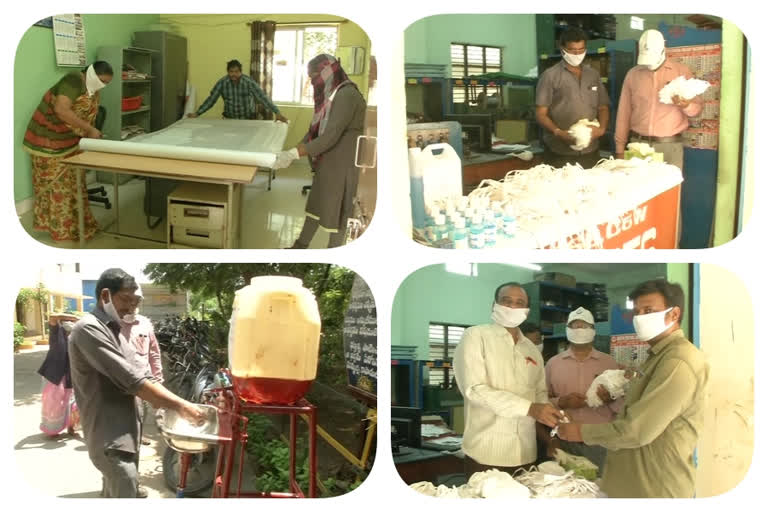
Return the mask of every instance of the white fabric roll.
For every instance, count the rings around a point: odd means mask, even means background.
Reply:
[[[183,119],[164,129],[123,141],[83,138],[80,142],[80,150],[163,158],[253,166],[271,168],[276,160],[276,153],[281,151],[287,135],[288,125],[272,121]]]

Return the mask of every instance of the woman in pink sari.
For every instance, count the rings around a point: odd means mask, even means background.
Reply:
[[[56,436],[66,429],[68,434],[75,435],[75,430],[79,419],[73,393],[68,354],[68,330],[71,330],[72,322],[77,321],[77,317],[69,315],[51,315],[49,322],[50,329],[49,344],[49,351],[45,360],[38,371],[43,377],[41,431],[50,436]]]

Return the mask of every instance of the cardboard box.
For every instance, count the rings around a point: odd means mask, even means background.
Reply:
[[[544,272],[533,275],[536,281],[541,281],[552,282],[559,285],[569,287],[575,287],[577,281],[575,277],[570,275],[557,272]]]

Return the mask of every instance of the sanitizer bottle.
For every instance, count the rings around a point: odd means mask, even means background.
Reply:
[[[462,216],[456,219],[454,232],[453,237],[453,245],[455,249],[467,249],[469,246],[467,235],[466,222]]]
[[[483,216],[476,212],[472,219],[472,223],[470,227],[470,247],[474,249],[480,249],[485,247],[485,227],[483,223]]]
[[[494,214],[492,210],[486,210],[485,219],[485,247],[495,247],[496,243],[497,227]]]
[[[507,205],[504,210],[503,221],[503,231],[505,239],[513,239],[517,230],[516,220],[514,214],[512,205]]]

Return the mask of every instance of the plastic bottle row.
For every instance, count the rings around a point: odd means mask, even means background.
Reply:
[[[471,248],[478,249],[489,247],[495,247],[498,240],[503,238],[508,240],[514,238],[517,230],[516,221],[512,205],[502,207],[500,202],[490,202],[487,197],[470,198],[466,196],[459,196],[433,202],[426,207],[425,226],[425,237],[433,246],[461,249]]]

